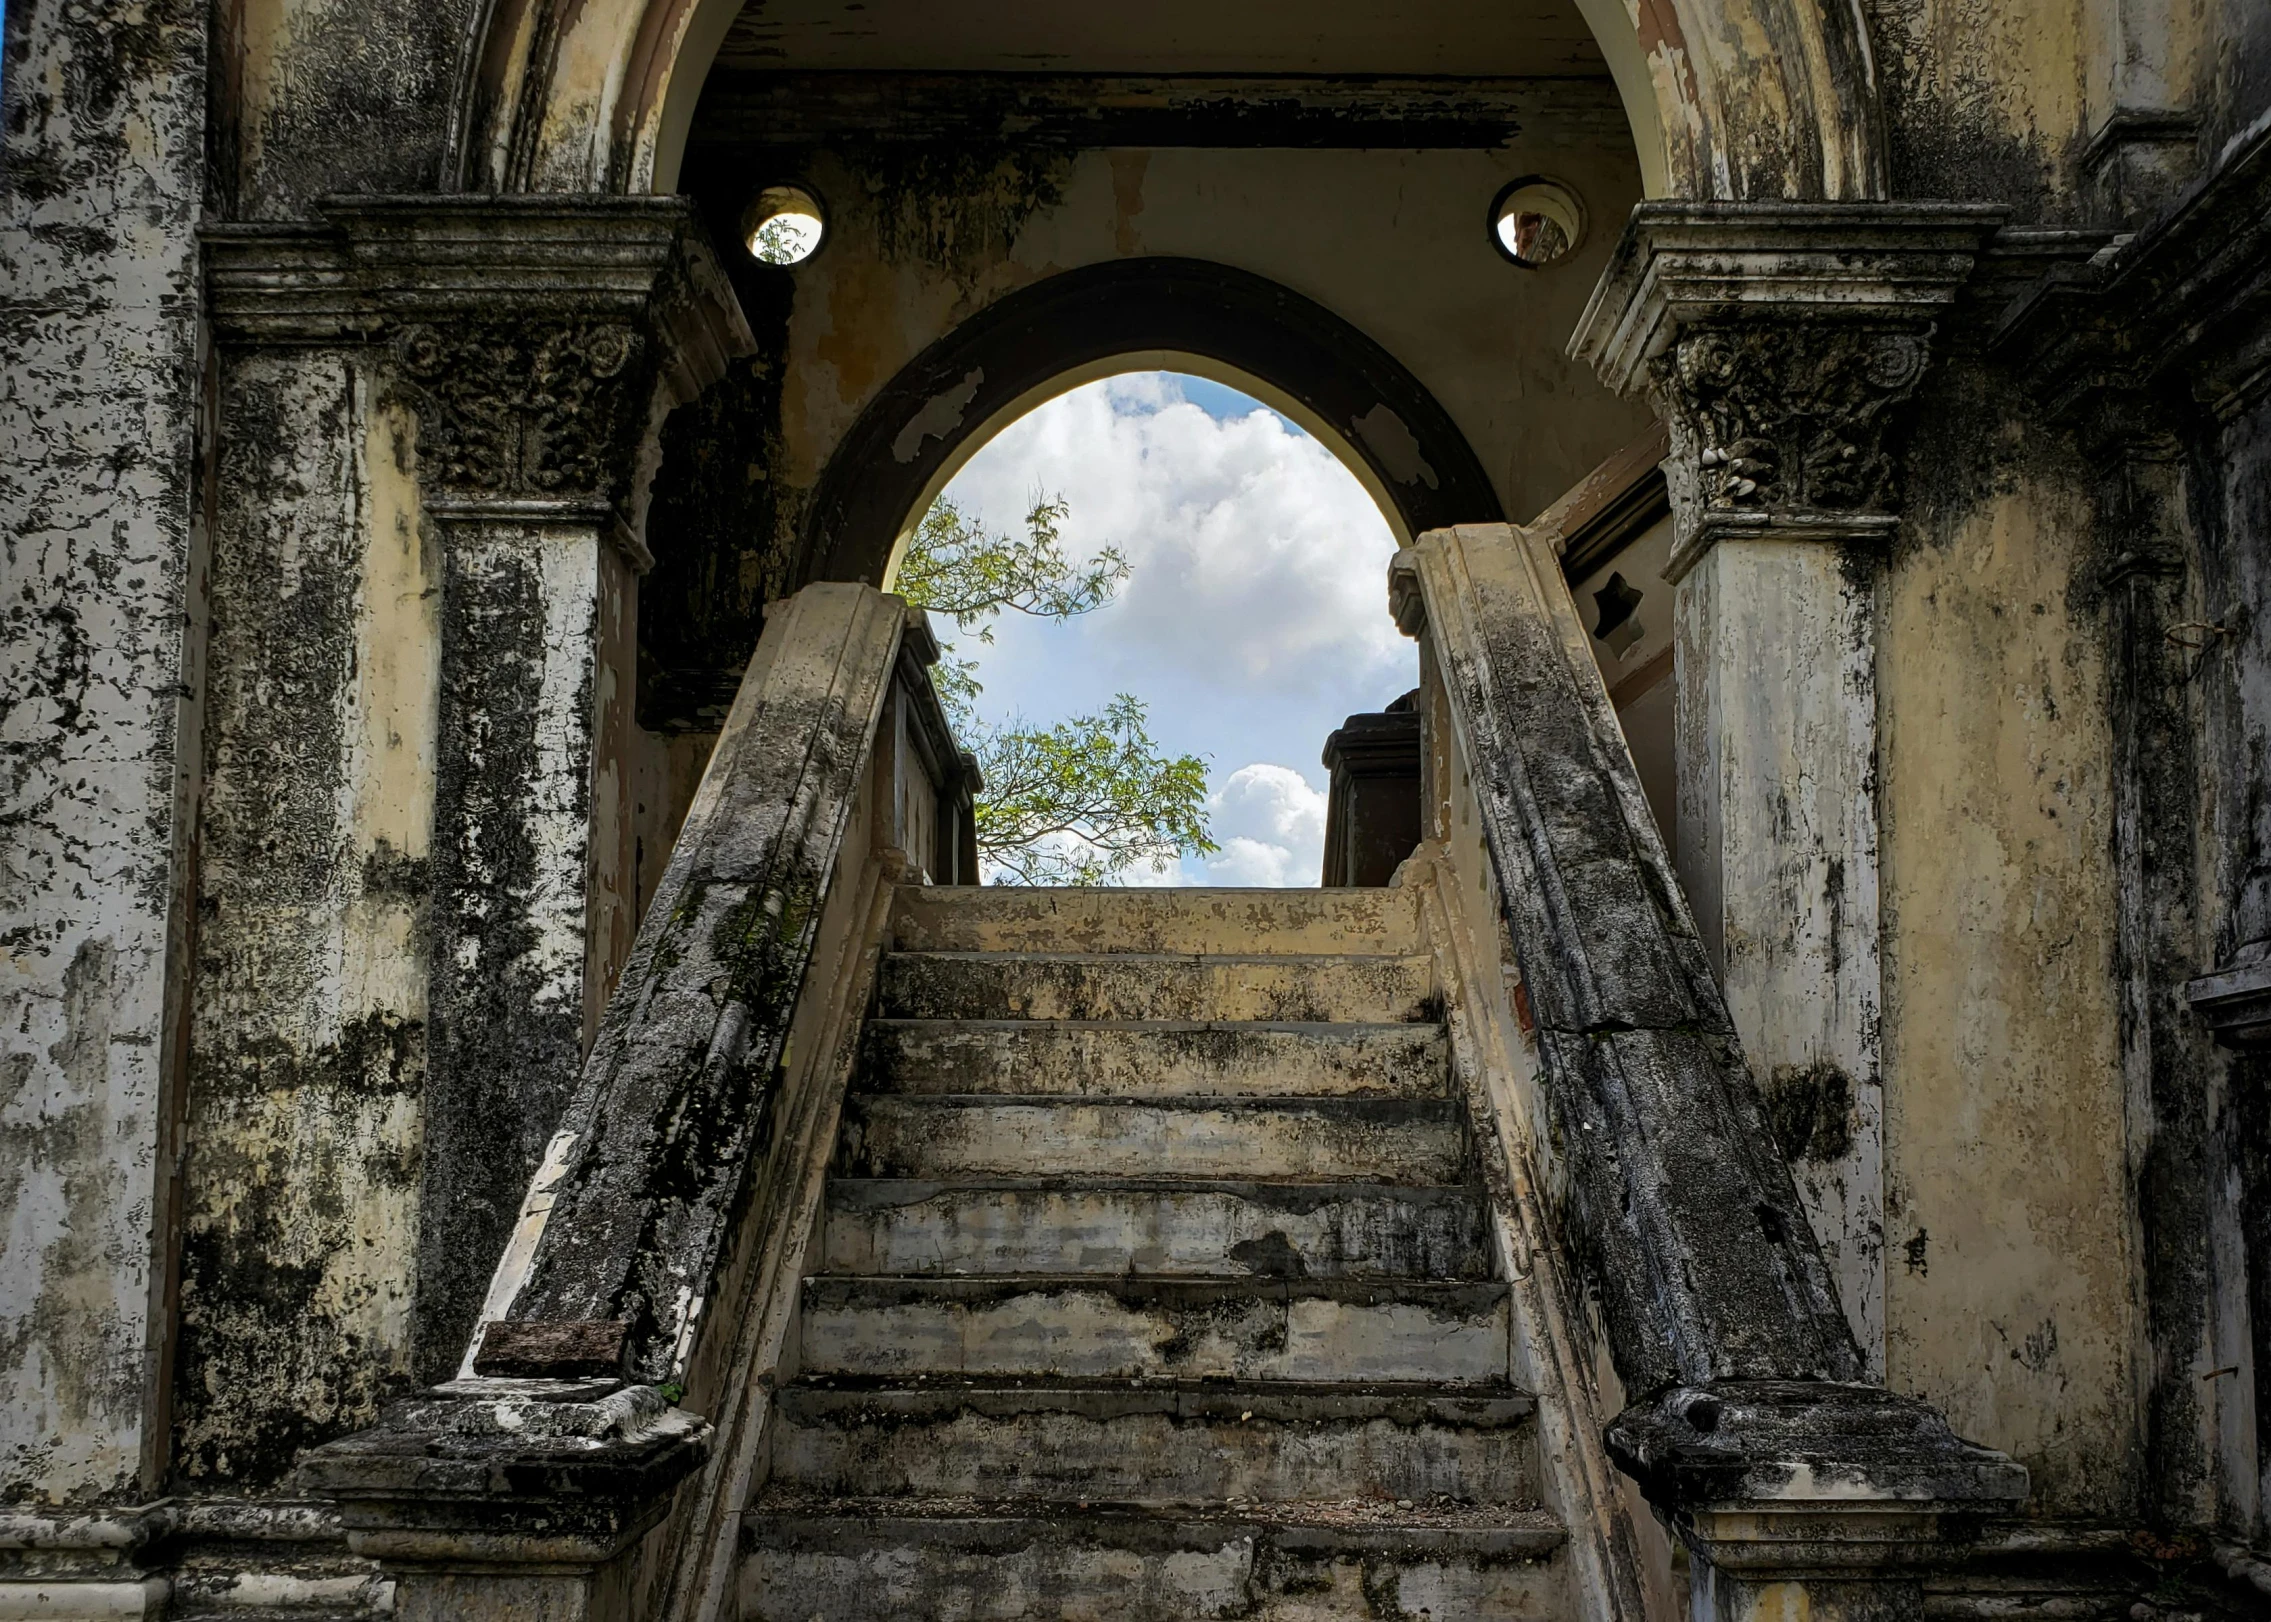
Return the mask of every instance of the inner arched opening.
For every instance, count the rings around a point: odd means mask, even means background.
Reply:
[[[950,711],[988,779],[979,797],[981,860],[990,881],[1282,886],[1383,882],[1418,837],[1418,718],[1402,700],[1417,684],[1417,656],[1387,615],[1384,569],[1409,529],[1357,451],[1287,392],[1207,357],[1154,353],[1089,364],[1039,386],[972,432],[907,518],[887,584],[932,606]],[[1368,835],[1367,862],[1349,865],[1349,833]],[[1365,734],[1355,753],[1327,742],[1351,727]],[[1000,610],[942,611],[1010,595]]]
[[[1397,542],[1442,525],[1533,517],[1648,426],[1644,407],[1612,396],[1564,350],[1632,205],[1652,184],[1610,59],[1597,47],[1582,0],[1529,0],[1497,11],[1428,0],[1381,7],[1185,4],[1137,15],[994,0],[957,10],[951,28],[921,5],[801,0],[747,9],[721,34],[697,104],[686,111],[677,187],[700,210],[755,344],[726,377],[663,425],[643,537],[656,563],[636,589],[636,726],[628,732],[639,872],[659,871],[683,802],[760,633],[766,604],[814,579],[885,580],[913,525],[997,431],[1050,399],[1128,371],[1171,371],[1240,389],[1334,455]],[[1400,696],[1392,684],[1298,722],[1305,735],[1253,756],[1317,777],[1324,731]],[[1540,219],[1552,224],[1559,254],[1518,252]],[[1660,585],[1644,580],[1640,624],[1663,627]],[[1224,746],[1217,778],[1248,764]],[[1379,603],[1376,563],[1359,588]]]

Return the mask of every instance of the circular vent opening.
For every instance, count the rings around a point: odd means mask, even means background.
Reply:
[[[745,224],[745,241],[751,256],[766,264],[786,266],[806,261],[817,251],[825,234],[825,220],[818,199],[801,187],[784,185],[764,188],[749,211]]]
[[[1584,212],[1577,195],[1561,184],[1535,176],[1515,181],[1500,192],[1491,209],[1491,240],[1505,257],[1525,268],[1544,268],[1573,254],[1584,237]]]

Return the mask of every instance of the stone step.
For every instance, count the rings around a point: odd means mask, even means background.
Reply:
[[[800,1319],[802,1367],[814,1375],[1115,1378],[1144,1377],[1319,1381],[1420,1381],[1442,1386],[1503,1380],[1508,1372],[1507,1286],[1502,1282],[1030,1277],[822,1277],[804,1280]]]
[[[854,1094],[846,1103],[835,1171],[851,1177],[961,1178],[980,1175],[1208,1178],[1263,1180],[1353,1179],[1405,1184],[1446,1184],[1460,1180],[1463,1167],[1463,1116],[1450,1099],[1064,1099]]]
[[[1430,960],[1418,955],[1147,956],[1134,954],[893,952],[881,964],[878,1012],[891,1019],[1153,1020],[1307,1022],[1405,1022],[1437,1019]]]
[[[806,1491],[867,1497],[988,1494],[1075,1503],[1212,1504],[1231,1499],[1449,1499],[1526,1508],[1534,1506],[1532,1399],[1507,1391],[1470,1395],[1326,1385],[1143,1388],[1101,1383],[826,1387],[802,1383],[784,1387],[776,1398],[771,1479]]]
[[[739,1597],[744,1622],[1069,1622],[1176,1622],[1235,1617],[1257,1622],[1355,1622],[1390,1617],[1487,1622],[1560,1622],[1570,1615],[1560,1529],[1542,1513],[1410,1513],[1374,1504],[1324,1505],[1278,1512],[1063,1511],[971,1501],[927,1503],[920,1514],[879,1502],[817,1503],[795,1494],[767,1493],[743,1519]]]
[[[1470,1189],[1283,1182],[1173,1182],[1083,1178],[1077,1183],[1027,1178],[941,1182],[904,1179],[836,1179],[828,1187],[819,1270],[842,1275],[922,1275],[1050,1273],[1362,1278],[1487,1279],[1492,1269],[1480,1198]]]
[[[1442,1026],[1433,1024],[990,1021],[878,1019],[865,1028],[860,1086],[875,1093],[1098,1094],[1116,1096],[1441,1096],[1447,1091],[1448,1045]]]
[[[1329,890],[1040,888],[1035,887],[901,887],[895,895],[892,925],[895,945],[906,951],[1251,954],[1415,953],[1423,947],[1417,891],[1378,888]]]

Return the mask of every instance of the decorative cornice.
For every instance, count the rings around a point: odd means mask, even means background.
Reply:
[[[2114,239],[2087,261],[2056,268],[2013,302],[1994,335],[1990,352],[2020,370],[2030,389],[2061,420],[2082,421],[2107,414],[2126,415],[2125,406],[2152,395],[2189,394],[2219,417],[2229,418],[2271,392],[2271,122],[2226,145],[2214,167],[2139,233]]]
[[[374,340],[397,323],[516,312],[639,319],[667,303],[686,300],[711,325],[710,343],[727,355],[746,352],[754,346],[689,203],[673,198],[342,197],[323,200],[311,222],[209,225],[202,233],[208,318],[222,343],[331,343]]]
[[[1931,321],[1953,301],[2008,211],[1995,205],[1932,203],[1699,204],[1647,202],[1637,206],[1568,347],[1572,357],[1590,363],[1614,392],[1631,395],[1647,385],[1649,367],[1689,325],[1730,319]]]
[[[672,198],[355,198],[327,199],[307,224],[214,226],[204,233],[208,314],[222,346],[387,346],[390,384],[419,409],[423,480],[434,507],[494,519],[510,507],[555,519],[572,509],[625,507],[641,435],[669,408],[690,399],[755,342],[689,204]],[[650,561],[633,538],[625,549],[635,566]]]
[[[1663,465],[1679,530],[1666,575],[1675,580],[1720,539],[1738,535],[1871,542],[1892,533],[1897,482],[1891,429],[1929,363],[1937,321],[1955,302],[2006,211],[1968,204],[1647,204],[1636,209],[1569,348],[1621,395],[1646,390],[1670,432],[1671,453]]]

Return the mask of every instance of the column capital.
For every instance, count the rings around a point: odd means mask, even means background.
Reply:
[[[1935,329],[2006,213],[1995,206],[1933,203],[1799,204],[1689,204],[1654,202],[1637,207],[1569,347],[1620,394],[1645,393],[1666,422],[1673,447],[1666,468],[1678,529],[1668,577],[1676,580],[1717,540],[1733,537],[1854,541],[1884,538],[1896,524],[1895,418],[1928,366]]]
[[[233,347],[382,347],[388,381],[419,412],[422,485],[445,517],[489,508],[515,519],[577,518],[603,523],[610,508],[637,522],[639,448],[663,414],[714,381],[755,342],[697,216],[683,199],[598,197],[342,197],[323,200],[311,222],[208,227],[203,236],[208,309],[218,341]]]

